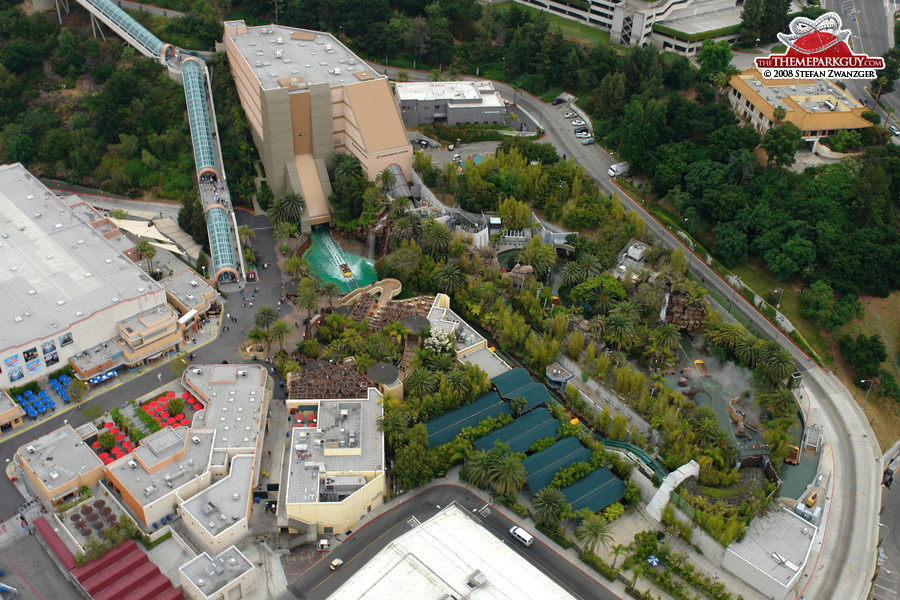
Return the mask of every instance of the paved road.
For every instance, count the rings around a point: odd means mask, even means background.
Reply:
[[[897,533],[900,528],[900,489],[896,490],[883,488],[882,501],[879,528],[880,546],[886,558],[878,571],[872,587],[870,598],[874,600],[897,600],[900,596],[900,545],[897,540]],[[891,466],[896,473],[900,476],[900,460],[895,458]],[[900,487],[900,477],[895,482]],[[885,456],[886,462],[889,457]]]
[[[484,508],[485,502],[464,488],[453,485],[440,485],[428,488],[405,501],[353,533],[324,559],[290,582],[288,588],[299,600],[317,600],[327,598],[345,581],[376,555],[385,545],[410,529],[411,525],[407,522],[412,516],[422,523],[454,500],[469,513]],[[532,562],[536,567],[575,597],[586,600],[617,600],[618,596],[600,585],[550,547],[536,540],[533,546],[527,548],[510,540],[508,531],[513,523],[498,511],[490,510],[487,516],[475,513],[485,528],[509,543],[509,547]],[[328,564],[335,558],[343,558],[344,565],[339,571],[331,572]]]

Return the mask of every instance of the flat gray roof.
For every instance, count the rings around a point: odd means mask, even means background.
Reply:
[[[5,389],[0,392],[0,414],[16,407],[17,405]]]
[[[381,600],[387,598],[415,598],[420,599],[457,598],[537,600],[566,600],[574,597],[532,565],[510,545],[518,542],[501,538],[484,528],[454,502],[429,519],[393,540],[354,574],[330,596],[329,600]]]
[[[74,212],[20,164],[0,166],[0,274],[0,303],[8,309],[0,312],[0,351],[25,345],[33,341],[62,333],[72,325],[121,302],[159,291],[161,287]]]
[[[186,484],[208,470],[214,433],[210,431],[198,430],[189,430],[186,426],[177,428],[165,428],[143,439],[133,453],[107,466],[108,470],[125,486],[136,499],[144,505],[151,503]],[[152,470],[160,463],[181,452],[185,451],[183,457],[151,473],[143,465]],[[134,455],[141,460],[133,460]]]
[[[254,565],[235,547],[231,546],[214,558],[205,552],[199,555],[179,568],[182,574],[199,588],[206,597],[211,597],[228,584],[254,569]]]
[[[268,374],[265,368],[258,365],[193,365],[184,371],[183,380],[185,387],[203,400],[207,407],[203,412],[202,427],[216,430],[215,449],[242,450],[252,453],[262,446],[261,415],[265,409]]]
[[[163,286],[165,287],[167,292],[189,309],[196,308],[204,303],[204,297],[213,292],[213,288],[209,286],[197,272],[189,268],[187,268],[179,272],[162,281]],[[204,310],[209,307],[202,307]]]
[[[487,348],[481,348],[463,356],[459,361],[465,364],[480,367],[487,375],[489,380],[507,371],[511,368],[492,351]]]
[[[294,427],[291,442],[286,498],[287,503],[310,503],[320,501],[320,475],[327,473],[337,473],[344,475],[351,473],[377,473],[384,469],[383,435],[377,430],[377,419],[382,414],[381,395],[376,388],[369,387],[367,399],[327,400],[311,400],[307,406],[315,406],[317,421],[315,427]],[[345,454],[352,449],[358,449],[355,453]]]
[[[47,488],[51,492],[58,487],[97,467],[102,466],[102,462],[89,446],[84,443],[72,427],[67,424],[61,428],[51,432],[19,448],[18,452],[20,459],[26,463]]]
[[[300,89],[311,83],[327,83],[333,88],[360,81],[359,74],[367,73],[366,79],[382,78],[330,33],[292,28],[276,25],[257,27],[247,27],[246,33],[230,36],[243,57],[259,80],[264,90],[285,87],[279,80],[296,78]]]
[[[443,82],[397,82],[395,86],[397,97],[402,100],[415,100],[422,101],[426,100],[445,101],[450,104],[471,105],[490,107],[504,107],[504,101],[490,81],[445,81]]]
[[[191,514],[200,525],[214,538],[242,519],[246,517],[247,508],[251,500],[251,494],[253,467],[255,459],[254,455],[239,455],[232,458],[229,475],[184,502],[182,508]]]
[[[815,526],[786,509],[782,508],[757,518],[747,530],[742,540],[734,543],[726,549],[756,569],[784,586],[788,586],[799,570],[803,568],[808,556],[816,530]]]
[[[452,310],[433,306],[428,315],[428,319],[431,323],[432,327],[439,327],[448,333],[448,334],[455,342],[455,348],[458,353],[486,339],[476,331]]]

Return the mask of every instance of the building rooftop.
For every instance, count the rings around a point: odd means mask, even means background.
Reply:
[[[108,470],[120,481],[139,502],[148,505],[169,493],[190,482],[208,469],[214,432],[201,430],[189,430],[186,426],[177,428],[165,428],[143,439],[133,453],[107,466]]]
[[[230,36],[264,89],[286,88],[301,89],[315,83],[327,83],[332,87],[339,87],[347,84],[384,77],[376,73],[330,33],[299,29],[275,25],[246,28],[246,32]],[[226,29],[236,22],[226,22]]]
[[[485,338],[476,331],[450,309],[448,308],[442,308],[435,305],[427,315],[432,327],[439,327],[448,333],[451,338],[455,340],[455,349],[457,353],[464,352],[466,349],[485,341]]]
[[[255,457],[251,455],[239,455],[232,458],[229,475],[184,502],[181,508],[190,513],[209,535],[214,537],[221,534],[237,522],[246,517],[248,505],[251,501],[252,476]]]
[[[0,390],[0,414],[2,414],[13,409],[20,408],[18,404],[11,398],[7,391],[3,390]]]
[[[0,166],[0,255],[0,299],[9,309],[0,314],[0,351],[63,332],[72,325],[116,304],[158,291],[161,287],[52,193],[20,164]]]
[[[446,101],[451,104],[472,105],[477,105],[489,107],[501,107],[505,105],[503,99],[490,81],[450,81],[448,82],[399,82],[395,84],[397,97],[401,100],[435,100]]]
[[[510,369],[509,365],[497,356],[496,353],[485,347],[468,353],[459,359],[461,363],[480,367],[487,375],[490,379],[507,371]]]
[[[215,449],[242,450],[252,453],[262,446],[261,415],[266,408],[266,389],[268,378],[266,369],[258,365],[193,365],[184,371],[183,380],[185,387],[201,399],[207,407],[203,412],[202,427],[216,430]]]
[[[783,586],[788,586],[802,568],[808,558],[816,530],[815,526],[786,509],[768,512],[765,516],[756,519],[741,541],[736,542],[729,546],[727,551],[734,554],[761,573],[776,581]]]
[[[20,457],[43,483],[51,493],[57,488],[102,465],[101,461],[88,445],[84,443],[72,427],[68,424],[19,448],[18,453]]]
[[[166,304],[162,304],[150,309],[131,316],[120,321],[121,326],[128,334],[139,333],[154,329],[167,319],[169,319],[175,314],[172,308]]]
[[[474,600],[485,600],[515,598],[519,600],[569,599],[573,597],[509,546],[512,542],[501,539],[484,528],[454,502],[431,518],[391,542],[353,575],[330,596],[330,600],[361,600],[391,598],[417,598],[421,600],[447,598],[470,598]]]
[[[195,585],[208,597],[214,596],[221,589],[231,582],[241,577],[256,567],[235,547],[231,546],[214,558],[204,552],[189,562],[179,568],[180,572]]]
[[[196,309],[201,312],[208,307],[208,303],[205,299],[211,295],[218,296],[215,292],[197,272],[190,268],[186,268],[162,281],[162,285],[166,288],[166,292],[189,310]]]
[[[317,421],[315,427],[294,427],[291,441],[290,467],[287,484],[286,502],[291,503],[308,503],[322,501],[327,491],[319,477],[326,473],[338,473],[342,475],[334,484],[334,494],[341,495],[363,486],[354,478],[345,476],[354,473],[373,473],[382,471],[384,467],[383,436],[377,431],[376,422],[382,412],[381,395],[376,388],[368,388],[367,399],[331,400],[310,401],[309,406],[301,405],[300,411],[315,410]],[[336,490],[339,485],[346,485],[348,489]]]
[[[774,120],[774,109],[779,106],[786,109],[785,120],[794,124],[803,131],[842,129],[854,129],[872,126],[872,123],[860,115],[868,109],[860,103],[850,94],[829,80],[795,79],[791,80],[777,79],[765,79],[757,69],[751,69],[731,77],[730,85],[739,92],[763,113],[770,120]]]

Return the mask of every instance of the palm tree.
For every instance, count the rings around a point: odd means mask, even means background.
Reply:
[[[389,407],[385,408],[382,416],[378,418],[377,424],[379,429],[384,435],[389,448],[393,449],[399,446],[406,434],[408,427],[408,420],[406,415],[402,409]]]
[[[397,237],[401,239],[410,239],[416,235],[418,223],[417,219],[410,215],[404,215],[396,220],[392,225],[392,230]]]
[[[576,531],[576,536],[578,540],[585,544],[585,549],[592,554],[594,554],[598,545],[608,548],[610,544],[614,539],[610,532],[610,525],[602,515],[595,513],[582,520]]]
[[[758,359],[760,350],[759,339],[752,335],[748,334],[740,338],[734,345],[734,353],[736,358],[743,364],[752,367],[755,365]]]
[[[318,307],[319,299],[318,286],[314,279],[309,278],[305,278],[298,283],[297,292],[297,303],[299,307],[307,310],[308,318],[311,318],[312,311]]]
[[[335,180],[341,180],[361,176],[362,170],[359,161],[354,157],[345,153],[339,153],[334,156],[333,168]]]
[[[449,229],[441,223],[430,217],[423,226],[422,233],[422,242],[434,253],[443,252],[448,246],[451,236]]]
[[[284,351],[284,343],[291,332],[291,328],[283,319],[278,319],[270,325],[268,330],[269,340],[272,342],[279,342],[281,351]]]
[[[293,256],[284,261],[284,270],[287,275],[294,278],[309,271],[310,266],[307,260],[301,256]]]
[[[566,504],[566,500],[564,495],[557,487],[547,486],[539,491],[533,496],[532,503],[535,510],[535,518],[537,522],[549,528],[556,528],[559,524],[560,519]]]
[[[140,255],[148,260],[148,273],[152,272],[152,260],[156,254],[156,247],[147,240],[140,240],[138,244],[138,251]]]
[[[386,193],[392,189],[396,182],[396,176],[390,169],[386,168],[376,175],[374,181],[376,186],[380,184],[383,192]]]
[[[438,290],[447,294],[451,294],[457,290],[463,282],[465,277],[461,269],[457,266],[451,263],[444,263],[438,269],[435,274],[435,279]]]
[[[760,354],[759,361],[770,378],[775,382],[782,382],[796,369],[794,357],[785,349],[771,339],[763,344]]]
[[[619,349],[626,348],[631,337],[634,333],[635,329],[633,322],[627,315],[613,311],[608,318],[606,324],[605,338]]]
[[[469,456],[461,473],[462,477],[471,484],[479,488],[485,488],[490,481],[491,477],[491,471],[490,466],[493,458],[485,450],[479,450]]]
[[[610,549],[614,559],[612,566],[613,570],[615,568],[618,556],[625,555],[630,549],[630,545],[626,544],[614,544]]]
[[[695,407],[690,416],[690,422],[693,431],[702,442],[706,445],[711,445],[715,440],[719,433],[719,429],[716,412],[711,406],[699,405]]]
[[[333,281],[327,281],[321,286],[320,291],[322,295],[329,299],[329,307],[333,308],[333,299],[342,295],[342,291],[339,284]]]
[[[603,270],[602,266],[598,258],[591,254],[586,254],[580,257],[579,257],[576,264],[578,268],[584,275],[583,280],[599,275]]]
[[[512,408],[515,417],[517,417],[528,408],[528,400],[523,396],[518,396],[509,400],[510,407]]]
[[[437,381],[433,373],[424,367],[417,367],[409,372],[404,381],[404,390],[411,395],[419,397],[431,394],[437,391]]]
[[[239,229],[238,234],[242,244],[246,245],[250,245],[250,239],[256,239],[256,233],[254,229],[247,225],[242,225]]]
[[[272,306],[264,305],[257,310],[254,320],[255,326],[267,332],[272,324],[279,319],[279,314]]]
[[[453,368],[455,361],[455,356],[451,353],[441,353],[439,354],[433,354],[427,358],[425,362],[430,370],[434,372],[446,372]]]
[[[470,387],[470,382],[466,373],[460,369],[454,369],[445,375],[445,380],[450,391],[457,399],[461,399],[469,393]]]
[[[534,273],[537,278],[543,278],[548,274],[556,262],[557,257],[554,248],[549,244],[542,243],[540,237],[533,237],[519,253],[517,259],[520,263],[530,265],[534,269]]]
[[[562,267],[559,272],[560,279],[559,280],[562,285],[566,287],[573,287],[584,281],[584,273],[577,263],[573,262],[569,262]]]
[[[397,219],[403,216],[408,211],[411,206],[411,202],[409,197],[404,195],[400,195],[391,200],[389,211],[393,219]]]
[[[299,223],[306,208],[306,204],[304,198],[296,192],[291,191],[284,194],[278,201],[281,206],[281,210],[285,220],[294,223]]]
[[[499,290],[493,281],[484,281],[472,290],[472,294],[475,299],[485,307],[492,306],[499,294]]]
[[[657,328],[657,340],[661,346],[671,349],[675,349],[681,341],[681,331],[675,324],[667,323]]]
[[[515,454],[509,453],[504,455],[496,462],[491,470],[491,479],[498,495],[505,496],[513,495],[524,485],[526,476],[526,471],[519,458]]]

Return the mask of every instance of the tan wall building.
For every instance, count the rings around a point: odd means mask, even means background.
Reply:
[[[828,80],[797,79],[793,80],[765,79],[757,69],[751,69],[731,77],[728,98],[736,114],[753,125],[756,130],[764,134],[776,123],[775,108],[780,107],[785,109],[784,122],[791,122],[800,129],[805,141],[814,141],[820,138],[831,136],[840,129],[860,131],[872,126],[872,122],[862,117],[862,113],[868,110],[847,92]]]
[[[236,547],[232,546],[217,555],[211,555],[205,552],[179,568],[180,578],[183,592],[190,600],[238,600],[242,598],[253,597],[258,588],[259,570]]]
[[[24,423],[25,412],[20,405],[13,401],[13,400],[6,391],[0,391],[0,432],[4,432],[10,429],[16,428],[20,426]]]
[[[331,222],[327,198],[332,192],[325,165],[333,154],[341,152],[355,156],[370,179],[392,164],[398,164],[407,178],[411,172],[413,153],[387,79],[377,74],[330,34],[279,26],[247,27],[243,21],[226,21],[225,26],[225,46],[239,96],[265,167],[268,183],[276,197],[287,191],[297,191],[306,199],[307,209],[303,221],[304,227]]]
[[[91,486],[97,483],[104,475],[103,463],[69,424],[47,434],[19,448],[14,458],[23,473],[28,490],[53,505],[62,504],[75,497],[82,486]]]

